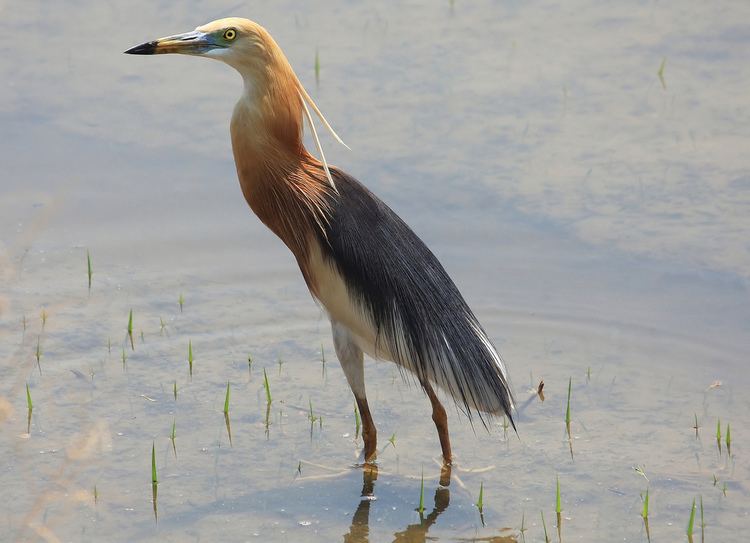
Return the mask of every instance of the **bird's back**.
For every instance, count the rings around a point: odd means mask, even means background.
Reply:
[[[503,362],[461,294],[438,260],[417,235],[385,204],[355,179],[333,167],[331,171],[338,193],[330,195],[330,218],[323,233],[319,231],[313,266],[316,296],[334,319],[348,326],[362,342],[363,349],[377,357],[389,359],[412,372],[419,380],[428,379],[449,393],[466,414],[476,411],[498,415],[511,413],[512,397]]]

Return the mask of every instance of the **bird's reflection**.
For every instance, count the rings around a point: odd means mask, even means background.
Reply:
[[[435,492],[433,510],[427,515],[421,518],[419,523],[408,525],[404,531],[395,532],[393,541],[401,543],[414,543],[425,542],[430,528],[436,521],[440,514],[448,508],[450,500],[450,493],[449,486],[451,475],[451,466],[443,465],[440,478],[440,484]],[[349,532],[344,535],[344,543],[369,543],[369,516],[371,504],[373,500],[374,486],[378,476],[378,467],[373,464],[368,464],[363,469],[363,484],[360,502],[354,514]]]
[[[344,543],[365,543],[369,542],[369,518],[370,506],[373,499],[374,485],[378,475],[378,469],[376,465],[372,464],[368,464],[363,467],[363,485],[361,495],[361,500],[354,514],[350,528],[349,533],[344,535]]]
[[[394,533],[394,542],[405,543],[421,543],[426,541],[427,535],[430,528],[436,521],[440,514],[448,508],[450,500],[450,491],[448,487],[450,482],[451,470],[450,465],[443,465],[441,470],[440,483],[435,492],[433,510],[426,516],[421,518],[419,523],[408,525],[406,529],[400,532]]]

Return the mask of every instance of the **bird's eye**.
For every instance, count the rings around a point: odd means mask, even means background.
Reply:
[[[228,29],[224,32],[224,37],[225,39],[230,41],[235,39],[237,34],[235,29],[232,28]]]

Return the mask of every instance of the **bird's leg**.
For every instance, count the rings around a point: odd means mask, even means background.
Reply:
[[[432,418],[436,426],[441,446],[444,464],[449,465],[452,463],[452,457],[446,412],[429,382],[425,378],[421,383],[423,388],[428,396],[432,405],[433,412]]]
[[[335,349],[345,375],[356,400],[362,423],[362,435],[364,442],[364,462],[371,462],[375,460],[377,441],[377,432],[369,408],[366,396],[364,376],[363,352],[355,342],[349,330],[343,325],[332,321],[332,330]]]
[[[377,443],[377,432],[371,415],[366,397],[360,399],[355,396],[362,423],[362,435],[364,442],[364,458],[365,462],[370,462],[375,460],[375,455]]]

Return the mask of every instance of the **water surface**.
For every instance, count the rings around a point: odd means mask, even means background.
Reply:
[[[655,542],[683,539],[692,501],[702,496],[708,540],[735,541],[748,522],[750,473],[745,457],[750,311],[748,302],[750,177],[746,153],[750,67],[750,8],[737,2],[669,2],[604,5],[592,2],[412,2],[405,6],[340,2],[314,8],[287,2],[161,4],[81,1],[57,6],[30,3],[0,7],[7,52],[0,59],[1,186],[0,213],[0,449],[5,505],[1,531],[10,539],[108,540],[417,541],[425,540],[544,541],[540,512],[555,540],[555,481],[560,479],[564,541],[646,540],[640,495],[650,489],[650,535]],[[228,137],[228,120],[242,82],[220,63],[180,57],[134,58],[120,54],[126,47],[231,14],[251,17],[268,27],[352,153],[324,139],[329,160],[357,176],[401,214],[441,259],[507,360],[519,404],[518,437],[495,421],[489,433],[448,410],[457,464],[449,487],[440,486],[439,448],[426,399],[388,363],[367,362],[368,395],[381,440],[377,478],[355,467],[362,441],[355,437],[353,399],[333,352],[327,320],[311,299],[288,250],[251,215],[238,190]],[[150,453],[153,442],[159,471],[158,522],[154,519]],[[572,440],[565,434],[564,415],[569,377],[572,381]],[[222,409],[227,381],[231,383],[230,442]],[[422,472],[425,480],[425,518],[416,513]],[[129,309],[134,313],[134,350],[125,336]],[[267,411],[262,369],[266,369],[274,401]],[[93,287],[87,289],[86,250],[93,256]],[[25,384],[35,402],[28,430]],[[189,340],[195,356],[192,380],[187,361]],[[313,70],[316,49],[322,66],[318,83]],[[722,449],[716,446],[717,420],[722,420]],[[483,484],[483,517],[474,506]],[[543,378],[545,402],[532,392]],[[731,423],[731,452],[725,444],[726,424]]]

